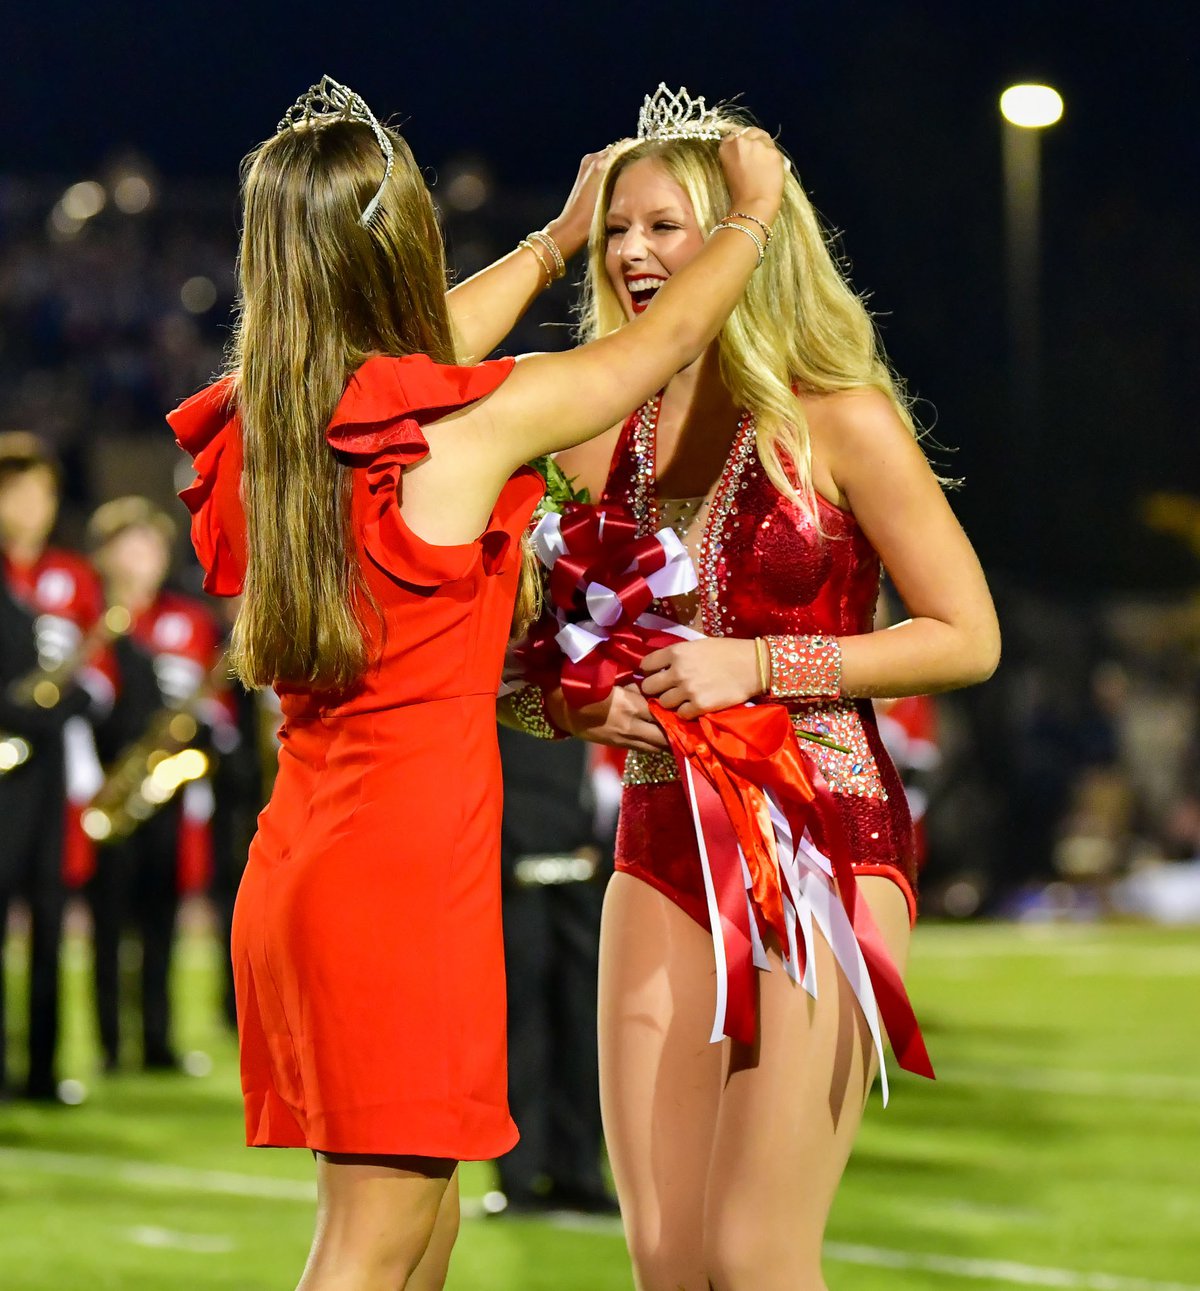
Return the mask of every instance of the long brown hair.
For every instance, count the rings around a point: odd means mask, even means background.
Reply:
[[[244,442],[243,502],[248,528],[248,564],[243,601],[233,634],[232,661],[243,683],[257,687],[280,681],[317,688],[342,688],[359,679],[368,663],[361,611],[369,600],[357,565],[349,522],[351,468],[328,447],[325,431],[350,375],[370,356],[425,353],[448,364],[456,358],[445,300],[446,278],[443,242],[432,199],[405,140],[390,130],[396,160],[377,209],[365,228],[360,215],[382,181],[385,161],[369,125],[342,119],[310,121],[285,129],[255,149],[243,163],[243,225],[239,260],[240,300],[228,369],[235,375]]]

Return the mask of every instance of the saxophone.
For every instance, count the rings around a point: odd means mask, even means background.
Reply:
[[[149,723],[143,735],[123,751],[108,770],[103,784],[82,815],[82,826],[88,837],[97,842],[110,842],[126,838],[174,798],[185,785],[208,775],[213,766],[213,755],[194,746],[201,729],[199,712],[228,678],[228,655],[224,651],[195,692],[182,703],[163,705]]]
[[[53,664],[40,664],[12,682],[7,689],[7,697],[10,702],[25,708],[51,711],[59,705],[76,675],[97,651],[129,631],[132,621],[129,609],[114,604],[61,660]],[[33,752],[30,742],[22,736],[8,732],[0,732],[0,775],[6,774],[27,761]]]

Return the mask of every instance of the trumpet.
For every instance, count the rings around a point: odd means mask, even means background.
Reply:
[[[77,673],[99,649],[130,630],[133,618],[126,607],[114,604],[61,660],[49,665],[41,664],[11,683],[8,689],[8,699],[18,705],[49,710],[57,707]]]
[[[27,709],[53,710],[59,705],[76,674],[99,649],[129,631],[132,621],[130,613],[125,607],[114,604],[59,662],[52,664],[40,664],[8,685],[6,696],[11,703]],[[0,776],[6,775],[29,760],[34,748],[25,736],[0,730]]]
[[[119,755],[91,803],[83,813],[81,823],[87,836],[98,843],[126,838],[174,798],[185,785],[206,776],[215,764],[212,755],[194,746],[201,729],[198,713],[228,676],[227,654],[223,653],[193,696],[179,704],[163,706],[154,716],[143,735]]]

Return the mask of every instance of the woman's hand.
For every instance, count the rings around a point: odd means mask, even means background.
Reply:
[[[719,146],[719,154],[731,200],[730,212],[747,211],[771,223],[778,212],[782,199],[785,162],[770,136],[760,128],[749,127],[723,137]]]
[[[642,684],[642,692],[686,719],[694,719],[704,713],[739,705],[761,694],[756,644],[753,639],[727,638],[706,638],[679,643],[653,652],[642,661],[645,678]]]
[[[646,699],[634,684],[614,688],[608,697],[596,703],[579,708],[571,708],[563,698],[561,690],[548,693],[546,697],[547,710],[554,724],[573,735],[588,741],[644,751],[660,751],[668,748],[666,737],[651,715]]]
[[[547,231],[557,244],[564,257],[568,259],[586,244],[601,183],[611,151],[611,146],[599,152],[587,154],[581,161],[578,174],[561,212],[547,227]]]

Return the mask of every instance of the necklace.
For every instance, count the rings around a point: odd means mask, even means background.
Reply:
[[[745,410],[740,416],[731,448],[717,481],[702,529],[697,566],[702,627],[706,636],[725,636],[725,625],[722,620],[721,594],[727,585],[728,576],[723,555],[726,525],[729,519],[738,514],[737,493],[746,485],[745,472],[755,453],[755,419],[753,413]],[[657,502],[656,455],[656,434],[662,399],[661,391],[639,409],[632,435],[632,444],[635,466],[631,505],[640,533],[655,533],[660,526]]]

